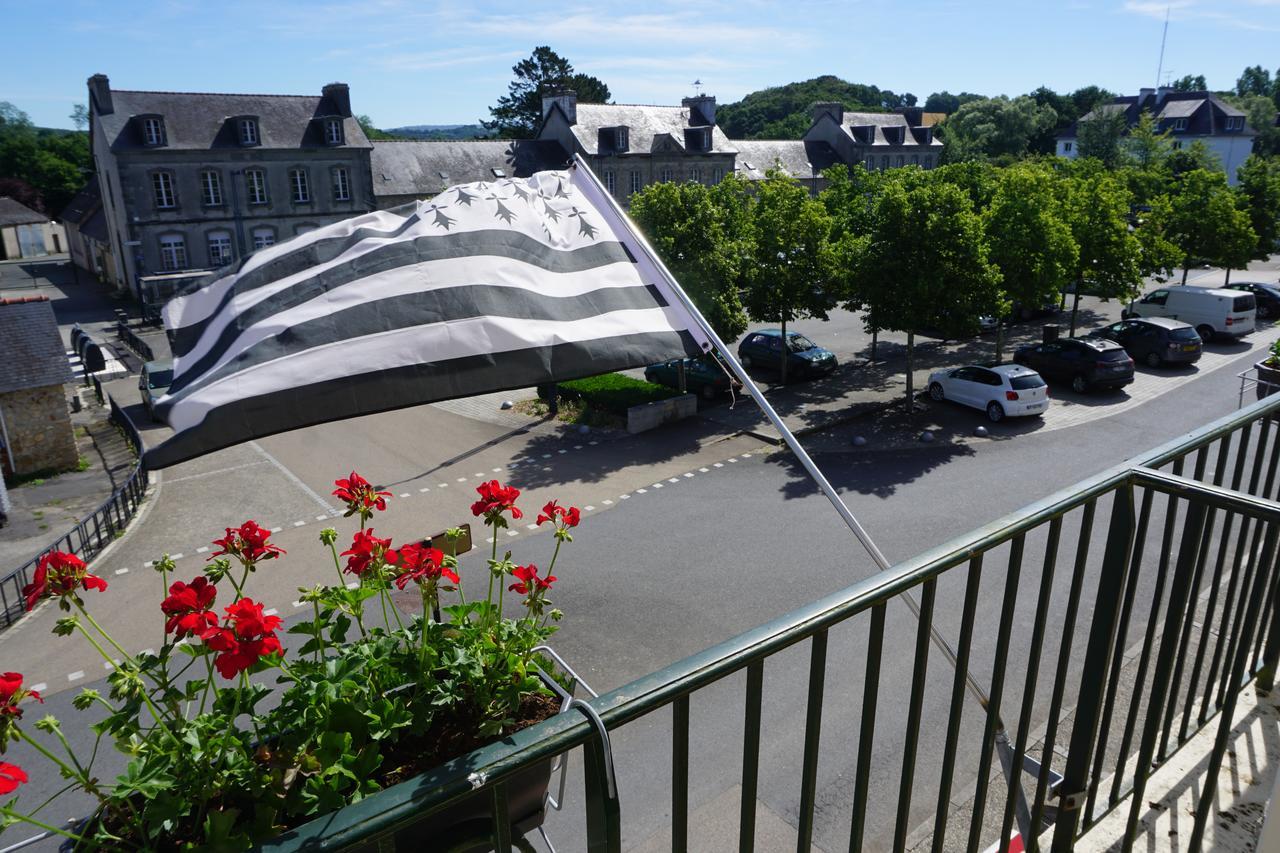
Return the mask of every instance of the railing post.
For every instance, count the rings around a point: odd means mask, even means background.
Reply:
[[[1073,848],[1075,836],[1090,777],[1090,765],[1102,712],[1106,678],[1118,624],[1135,526],[1133,486],[1127,483],[1115,490],[1108,533],[1082,672],[1077,707],[1063,780],[1059,789],[1063,798],[1055,827],[1052,850],[1056,853],[1067,853]]]

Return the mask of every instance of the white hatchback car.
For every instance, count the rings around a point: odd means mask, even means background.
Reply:
[[[928,391],[934,401],[949,400],[984,411],[992,422],[998,422],[1006,417],[1042,415],[1047,409],[1049,401],[1048,389],[1044,380],[1036,371],[1024,366],[1011,364],[989,367],[971,365],[934,372],[929,378]]]

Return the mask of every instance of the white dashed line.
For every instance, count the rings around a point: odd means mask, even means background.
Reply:
[[[115,575],[122,575],[126,574],[130,571],[129,568],[122,568],[115,570]]]
[[[629,499],[630,495],[628,494],[624,494],[619,496],[620,501],[621,500],[625,500]]]
[[[583,510],[588,512],[592,511],[596,508],[595,507],[590,505],[588,505],[583,508]]]
[[[731,457],[726,460],[726,461],[730,463],[735,463],[739,460],[735,457]]]
[[[347,589],[356,589],[359,585],[359,581],[354,581],[346,583]]]
[[[500,466],[492,468],[492,473],[498,473],[502,471],[503,470],[501,466]]]
[[[201,546],[196,549],[196,553],[204,554],[210,550],[209,546]],[[317,520],[323,519],[325,517],[323,516],[317,518]]]
[[[487,537],[485,540],[486,543],[490,543],[490,544],[494,542],[494,538],[492,537]]]
[[[603,501],[603,505],[608,506],[613,505],[613,501],[608,499],[607,499]]]
[[[399,496],[402,498],[406,498],[411,497],[411,494],[407,492],[403,493],[402,492]]]
[[[42,683],[32,684],[29,689],[35,692],[42,692],[46,690],[48,686],[47,683],[40,682]]]
[[[275,608],[270,608],[263,611],[264,616],[273,616],[278,614],[278,610]]]
[[[537,525],[536,523],[530,523],[526,525],[526,529],[531,530],[532,530],[536,529]]]
[[[150,655],[155,656],[155,651],[151,648],[141,650],[138,654],[138,656],[145,655]]]
[[[459,477],[455,479],[457,483],[465,482],[467,478],[465,477]]]
[[[72,682],[83,679],[86,674],[82,671],[75,671],[67,675],[67,679]]]
[[[299,600],[291,602],[291,606],[296,609],[304,606],[306,602]]]
[[[593,440],[588,442],[589,446],[594,446],[598,445],[598,441]]]
[[[473,475],[473,476],[477,478],[481,479],[485,476],[483,472],[478,472]]]
[[[643,494],[647,493],[647,489],[642,488],[638,488],[635,493],[638,494]],[[624,498],[627,496],[623,496]]]
[[[704,473],[709,473],[709,469],[705,467],[701,467],[700,469],[699,467],[699,472]]]
[[[429,487],[422,487],[418,489],[419,493],[426,493],[430,491]]]
[[[279,532],[284,528],[280,527],[274,527],[270,529],[271,534],[272,533],[277,533]]]
[[[669,484],[670,483],[677,483],[679,482],[679,478],[675,477],[673,477],[668,479]]]
[[[308,523],[304,520],[298,520],[292,523],[295,528],[304,526]]]
[[[446,483],[440,483],[436,486],[439,488],[447,488],[448,484]]]
[[[179,553],[170,555],[170,559],[174,561],[180,560],[184,558],[185,554],[183,553]]]
[[[507,529],[505,532],[510,538],[519,534],[519,530],[513,529]]]
[[[745,459],[750,458],[752,454],[750,453],[745,453],[741,454],[741,459]]]
[[[568,451],[564,449],[560,449],[556,452],[559,454],[566,454]]]
[[[579,444],[580,445],[574,445],[574,450],[579,450],[583,449],[583,445]]]
[[[696,475],[692,472],[687,472],[683,474],[683,477],[688,478],[692,478]]]
[[[722,468],[724,467],[723,463],[719,462],[715,462],[717,463],[713,463],[713,467],[718,468]]]
[[[551,454],[549,453],[545,453],[541,455],[543,459],[551,458]]]
[[[665,486],[661,483],[656,483],[651,486],[651,488],[656,489],[661,489]]]
[[[317,521],[323,521],[328,519],[328,516],[323,515],[319,515],[315,517],[316,522]]]
[[[110,661],[104,661],[103,663],[104,669],[108,670],[112,670],[116,667],[117,663]]]

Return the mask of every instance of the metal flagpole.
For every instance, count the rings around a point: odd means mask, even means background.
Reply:
[[[571,167],[585,177],[587,194],[601,211],[614,220],[614,232],[629,234],[652,265],[664,279],[668,289],[698,326],[776,429],[787,446],[830,502],[881,571],[890,569],[890,563],[751,378],[686,293],[641,232],[628,226],[629,219],[618,203],[604,187],[581,155],[575,153]],[[1003,721],[997,713],[995,741],[1011,786],[1019,768],[1012,767],[1012,755]],[[931,641],[955,669],[959,669],[959,660],[947,641],[931,623],[929,629]],[[984,689],[966,668],[964,675],[967,689],[985,710],[989,710],[990,701]],[[1017,813],[1020,832],[1027,838],[1032,828],[1023,823],[1027,811],[1021,786],[1017,784]],[[921,615],[919,605],[909,591],[899,594],[918,620]]]

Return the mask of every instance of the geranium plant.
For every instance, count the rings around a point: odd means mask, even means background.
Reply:
[[[536,521],[554,526],[555,549],[546,572],[498,553],[498,531],[523,515],[515,504],[520,491],[494,481],[481,485],[472,511],[493,533],[482,597],[467,598],[457,560],[440,549],[417,543],[395,545],[369,524],[388,498],[353,471],[333,492],[360,522],[347,548],[339,551],[337,530],[326,528],[319,537],[334,565],[334,583],[300,591],[311,613],[287,629],[301,642],[287,655],[279,638],[284,623],[247,594],[253,573],[285,553],[254,520],[226,530],[202,575],[173,581],[174,564],[166,557],[156,562],[166,594],[159,606],[166,643],[154,654],[128,655],[93,618],[84,593],[109,594],[106,583],[72,555],[54,552],[42,559],[25,593],[29,609],[49,597],[68,613],[56,623],[55,635],[81,634],[111,665],[108,692],[85,689],[74,699],[75,708],[102,712],[93,729],[130,757],[125,772],[112,782],[95,775],[93,757],[76,754],[51,715],[28,727],[23,712],[43,699],[16,673],[0,674],[0,753],[9,742],[24,741],[49,761],[68,786],[91,794],[98,806],[78,828],[60,828],[35,813],[18,811],[16,797],[0,804],[2,826],[26,822],[73,839],[77,849],[239,850],[376,792],[494,738],[554,714],[559,706],[537,675],[535,649],[553,633],[562,614],[549,601],[555,561],[580,519],[579,511],[550,501]],[[0,796],[8,796],[29,780],[26,769],[0,760]],[[390,593],[412,587],[418,590],[422,609],[411,616],[400,613]],[[455,543],[462,531],[450,530],[445,537]]]

